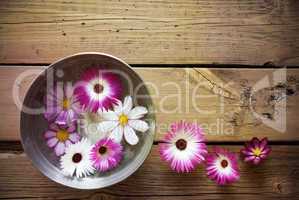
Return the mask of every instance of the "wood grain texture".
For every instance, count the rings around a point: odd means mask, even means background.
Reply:
[[[247,1],[229,0],[167,0],[163,1],[153,0],[127,0],[97,1],[93,0],[59,1],[50,0],[28,1],[15,0],[11,1],[0,1],[0,63],[50,63],[59,58],[75,53],[86,51],[106,52],[122,58],[132,64],[141,64],[152,63],[156,64],[218,63],[261,65],[266,62],[271,61],[278,65],[299,65],[299,2],[291,0],[263,0],[259,1],[251,0]]]
[[[298,155],[299,147],[295,146],[273,146],[273,152],[267,161],[258,167],[251,167],[240,161],[241,178],[240,181],[230,186],[220,187],[215,184],[206,177],[203,166],[199,167],[196,171],[189,174],[177,174],[171,171],[167,165],[159,160],[157,145],[154,145],[151,154],[139,170],[126,180],[116,185],[103,189],[87,191],[77,190],[65,187],[55,183],[40,174],[38,170],[33,167],[28,159],[24,154],[0,153],[0,198],[11,199],[34,199],[38,198],[59,199],[164,199],[250,199],[298,199],[299,192],[298,188],[299,168],[299,160]],[[233,151],[238,152],[241,146],[225,146]]]
[[[272,69],[217,69],[191,68],[135,68],[136,72],[142,77],[149,89],[155,105],[156,118],[157,122],[156,140],[161,140],[164,134],[172,122],[182,120],[193,121],[199,123],[204,128],[208,141],[241,141],[248,140],[255,136],[260,137],[268,137],[273,141],[299,141],[298,128],[298,107],[299,69],[287,69],[286,74],[285,81],[275,81],[273,77],[277,72],[280,76],[283,72]],[[17,107],[14,103],[12,92],[13,84],[20,92],[21,100],[24,95],[30,83],[37,75],[30,75],[21,82],[14,83],[17,78],[30,70],[34,70],[39,73],[44,67],[23,66],[2,66],[0,69],[0,93],[2,96],[0,99],[0,140],[19,140],[19,111]],[[285,132],[264,124],[263,120],[275,121],[280,109],[286,110]],[[269,84],[264,88],[254,92],[255,85],[260,85],[260,80],[269,80]],[[280,103],[286,100],[286,108]],[[257,113],[256,117],[253,113]]]

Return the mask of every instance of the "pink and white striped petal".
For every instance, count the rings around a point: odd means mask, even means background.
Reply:
[[[83,107],[92,112],[105,111],[110,109],[117,104],[122,93],[122,85],[118,75],[103,69],[97,68],[91,68],[86,70],[81,77],[81,79],[76,85],[74,92],[78,100]]]
[[[90,159],[94,168],[101,172],[105,172],[110,170],[118,166],[123,157],[123,147],[118,143],[113,140],[108,138],[104,138],[96,143],[92,148],[90,154]]]
[[[161,159],[167,162],[173,170],[179,173],[190,172],[193,170],[201,163],[205,160],[205,156],[207,153],[207,148],[205,144],[204,136],[202,130],[198,125],[186,122],[180,121],[180,122],[171,124],[171,130],[165,134],[163,141],[159,145],[159,150]]]
[[[216,147],[218,148],[214,148],[214,152],[210,153],[206,156],[206,164],[207,176],[212,180],[216,182],[217,184],[222,185],[230,184],[237,181],[240,177],[237,158],[237,154],[230,152],[226,149],[220,148]]]

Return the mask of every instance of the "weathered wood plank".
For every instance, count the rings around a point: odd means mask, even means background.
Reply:
[[[135,68],[147,84],[151,93],[154,102],[157,121],[157,127],[156,140],[160,140],[171,123],[175,121],[182,120],[194,121],[202,125],[207,135],[208,141],[243,141],[255,136],[266,136],[273,141],[299,141],[298,128],[298,100],[299,69],[288,69],[285,76],[286,82],[273,81],[273,74],[283,75],[283,71],[271,69],[260,69],[256,70],[246,69],[215,69],[187,68]],[[0,124],[0,140],[19,140],[19,110],[14,103],[12,92],[13,85],[16,79],[29,70],[34,70],[39,73],[43,67],[18,66],[0,67],[0,113],[1,117]],[[23,79],[25,80],[16,84],[16,88],[20,90],[21,100],[30,84],[36,74]],[[265,78],[269,78],[269,85],[264,89],[254,92],[254,85],[260,85],[260,80],[264,80]],[[282,124],[286,129],[285,131],[277,129],[273,125],[265,124],[262,120],[283,122]],[[286,109],[286,118],[279,121],[275,115]],[[286,99],[286,107],[282,103]],[[251,99],[249,94],[253,94]],[[253,113],[257,113],[256,117]]]
[[[99,190],[83,191],[73,189],[62,186],[51,181],[41,174],[38,170],[33,167],[25,154],[0,153],[0,198],[15,199],[22,199],[26,198],[31,199],[37,198],[64,199],[161,199],[182,199],[182,195],[186,199],[289,199],[297,199],[299,194],[298,186],[299,170],[298,146],[273,146],[273,152],[267,161],[258,167],[250,167],[246,164],[240,161],[241,178],[240,181],[230,186],[220,187],[216,185],[206,177],[203,166],[191,174],[176,174],[170,170],[168,166],[160,161],[156,145],[154,145],[151,154],[139,170],[126,180],[114,186]],[[225,146],[233,151],[238,152],[241,146]]]
[[[124,59],[129,63],[153,63],[157,64],[162,63],[178,64],[195,63],[228,63],[260,65],[271,60],[278,65],[299,65],[299,22],[299,4],[295,1],[290,0],[250,1],[227,0],[223,1],[215,0],[206,1],[200,0],[167,0],[163,1],[141,0],[86,1],[15,1],[1,1],[0,6],[0,63],[50,63],[57,59],[70,54],[86,51],[106,52]]]

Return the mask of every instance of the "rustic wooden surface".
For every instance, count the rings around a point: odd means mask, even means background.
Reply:
[[[298,156],[299,146],[274,146],[272,156],[263,164],[259,167],[250,167],[246,164],[240,163],[241,177],[240,181],[232,185],[223,187],[216,186],[213,182],[207,179],[203,167],[198,168],[195,172],[188,174],[177,174],[171,171],[168,166],[161,162],[158,153],[157,145],[155,145],[150,155],[140,169],[130,177],[124,181],[114,186],[104,189],[99,190],[83,191],[64,187],[49,180],[38,172],[32,165],[24,153],[20,152],[11,153],[4,152],[0,154],[0,161],[1,165],[0,176],[0,197],[10,199],[33,199],[40,198],[44,199],[48,198],[67,199],[176,199],[237,199],[241,198],[252,199],[289,199],[298,197],[299,160]],[[225,146],[233,151],[238,152],[241,146]]]
[[[298,107],[299,71],[299,2],[294,0],[250,0],[246,1],[232,0],[120,0],[104,1],[87,0],[83,1],[3,0],[0,4],[0,185],[0,199],[153,199],[158,200],[177,199],[299,199],[299,160]],[[22,149],[19,139],[19,111],[12,98],[12,89],[16,78],[25,71],[34,69],[37,73],[45,66],[62,57],[84,51],[93,51],[109,53],[119,57],[131,64],[144,80],[158,86],[158,90],[150,86],[150,90],[156,107],[158,127],[152,152],[140,169],[126,180],[114,186],[99,190],[81,191],[65,187],[49,180],[33,167]],[[254,136],[270,138],[273,152],[267,161],[259,167],[250,167],[240,161],[241,173],[241,180],[231,186],[221,187],[217,186],[206,178],[203,166],[190,174],[179,175],[174,173],[159,159],[157,146],[169,124],[180,119],[188,120],[212,126],[220,120],[224,126],[233,127],[233,132],[218,132],[212,129],[205,128],[210,147],[218,144],[238,153],[244,142]],[[282,133],[266,126],[249,111],[248,96],[252,91],[252,87],[266,76],[271,80],[269,87],[254,94],[254,110],[259,114],[272,119],[280,102],[276,100],[278,90],[287,101],[286,124],[286,132]],[[198,88],[195,94],[211,95],[211,98],[198,99],[195,103],[201,110],[216,111],[207,115],[196,111],[190,101],[194,89],[204,81],[203,87]],[[277,68],[273,68],[273,63],[277,66],[291,66],[296,68],[287,70],[285,83],[275,83],[272,79]],[[174,113],[166,113],[162,110],[173,110],[178,104],[176,98],[165,99],[164,96],[178,94],[177,88],[168,82],[175,82],[181,88],[182,108]],[[32,75],[16,85],[22,96],[36,75]],[[252,69],[234,69],[239,66]],[[224,110],[220,105],[224,101]]]
[[[299,84],[299,69],[287,69],[287,77],[281,95],[286,95],[287,105],[287,117],[286,132],[281,132],[265,125],[259,120],[255,118],[250,110],[249,99],[243,97],[247,97],[250,92],[248,89],[255,85],[260,80],[265,77],[273,78],[273,72],[281,69],[261,69],[257,70],[247,69],[234,69],[230,68],[222,69],[178,68],[135,68],[136,72],[143,78],[149,88],[155,105],[157,122],[156,140],[158,141],[162,139],[171,122],[182,120],[194,121],[202,125],[209,141],[243,141],[250,140],[253,136],[267,137],[273,141],[299,141],[297,117],[299,110],[297,102],[299,101],[299,92],[297,87]],[[31,82],[40,72],[45,67],[23,66],[3,66],[1,69],[0,80],[0,91],[6,98],[0,99],[0,114],[4,120],[0,121],[0,136],[2,140],[14,141],[19,140],[19,127],[14,124],[19,121],[19,110],[14,101],[12,93],[14,84],[19,89],[21,94],[25,93]],[[254,110],[261,115],[271,119],[277,110],[273,105],[280,103],[270,98],[275,94],[275,90],[271,90],[281,83],[271,83],[267,89],[256,92],[254,96],[257,101],[254,106]],[[19,82],[15,80],[23,74],[31,71],[33,69],[36,75],[31,75]],[[202,95],[202,97],[196,97],[196,95]]]
[[[268,61],[272,61],[279,65],[297,65],[299,61],[299,23],[299,6],[297,1],[291,0],[252,0],[248,1],[230,0],[167,0],[163,1],[151,0],[123,0],[101,1],[90,0],[72,1],[45,1],[41,0],[21,1],[13,1],[5,0],[0,2],[0,63],[49,63],[64,56],[83,51],[93,51],[110,53],[124,59],[129,63],[149,64],[168,63],[172,64],[177,63],[215,63],[261,65]]]

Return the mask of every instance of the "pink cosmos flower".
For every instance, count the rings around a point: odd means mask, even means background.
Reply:
[[[268,145],[268,140],[267,138],[263,138],[262,141],[255,137],[251,141],[246,143],[245,146],[245,148],[241,150],[241,152],[244,156],[244,161],[247,162],[257,165],[262,161],[267,158],[271,151],[271,149]]]
[[[172,124],[170,129],[165,136],[163,142],[159,144],[159,150],[161,159],[167,162],[173,170],[180,173],[185,172],[189,172],[195,169],[196,166],[205,160],[205,156],[207,153],[207,149],[204,138],[203,131],[198,125],[181,121],[180,122]]]
[[[223,185],[232,183],[236,181],[240,178],[238,164],[237,158],[237,154],[229,152],[228,150],[222,148],[216,147],[213,153],[209,153],[206,158],[206,168],[208,177],[215,182],[220,185]]]
[[[54,148],[55,152],[57,156],[63,155],[65,151],[65,148],[71,144],[74,143],[78,142],[80,140],[80,136],[76,131],[76,125],[74,124],[71,125],[67,128],[59,126],[56,124],[54,123],[50,125],[48,130],[45,133],[45,137],[47,140],[47,145],[52,148]]]
[[[78,98],[81,104],[84,108],[89,110],[93,112],[97,112],[100,108],[100,111],[108,110],[110,108],[114,105],[116,105],[121,96],[122,91],[122,87],[121,82],[119,78],[116,74],[95,68],[91,68],[84,72],[85,73],[81,76],[81,80],[76,85],[74,93]]]
[[[105,138],[99,141],[92,147],[91,152],[90,154],[92,163],[94,168],[101,172],[104,172],[114,168],[118,165],[121,160],[123,156],[123,149],[122,145],[113,141],[113,139]]]
[[[78,101],[73,95],[73,89],[72,85],[68,84],[65,84],[64,87],[60,86],[56,86],[50,90],[46,97],[46,110],[44,114],[44,117],[50,122],[54,122],[60,125],[67,125],[72,123],[78,119],[81,111],[81,107]]]

